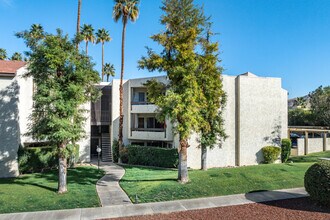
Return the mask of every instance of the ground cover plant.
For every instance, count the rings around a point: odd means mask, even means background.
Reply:
[[[100,205],[99,199],[96,190],[96,182],[104,175],[103,171],[99,171],[95,168],[90,166],[86,166],[82,167],[78,167],[74,169],[68,169],[68,185],[69,191],[65,194],[57,194],[58,171],[55,170],[43,173],[27,174],[16,178],[4,179],[0,179],[0,213],[22,212],[63,209],[95,207],[99,207]]]

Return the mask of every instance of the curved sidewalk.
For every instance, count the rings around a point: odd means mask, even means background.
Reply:
[[[96,187],[97,191],[102,207],[112,206],[117,205],[121,205],[132,204],[129,198],[125,192],[122,189],[119,184],[119,180],[122,178],[125,173],[125,169],[113,163],[109,162],[101,162],[100,165],[100,169],[104,170],[107,173],[97,182]],[[92,163],[95,165],[95,162]],[[96,164],[97,166],[97,161]]]

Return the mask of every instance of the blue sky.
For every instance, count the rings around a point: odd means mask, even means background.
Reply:
[[[260,76],[282,77],[283,87],[289,91],[289,97],[303,96],[321,85],[326,86],[330,84],[330,0],[196,0],[195,4],[204,5],[205,13],[212,16],[214,32],[221,33],[213,39],[220,42],[222,65],[225,69],[224,75],[237,75],[249,71]],[[27,29],[34,23],[40,23],[47,32],[54,32],[58,27],[71,36],[75,33],[76,27],[77,0],[0,0],[0,48],[5,48],[9,56],[16,51],[21,52],[26,50],[23,41],[14,37],[14,33]],[[140,16],[136,23],[128,25],[127,29],[125,71],[125,78],[134,78],[158,75],[160,73],[150,73],[144,70],[138,70],[137,61],[146,53],[145,46],[157,48],[156,44],[150,40],[150,36],[161,31],[163,27],[159,24],[161,0],[141,0],[140,7]],[[120,66],[121,32],[122,28],[121,22],[115,23],[112,18],[113,0],[82,0],[82,11],[81,24],[92,24],[95,29],[102,28],[109,30],[113,40],[105,46],[105,61],[113,63],[116,69],[116,78],[119,78]],[[89,45],[89,53],[96,64],[96,69],[101,70],[101,45]],[[79,46],[84,50],[84,42]]]

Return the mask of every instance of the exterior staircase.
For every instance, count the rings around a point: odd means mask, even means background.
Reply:
[[[101,158],[103,162],[112,162],[112,151],[110,141],[110,134],[108,133],[102,133],[101,137],[102,145],[101,143],[102,153],[102,158]]]

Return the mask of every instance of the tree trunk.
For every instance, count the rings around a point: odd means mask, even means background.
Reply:
[[[88,41],[86,41],[86,57],[88,54]]]
[[[123,145],[123,85],[124,67],[124,54],[125,42],[126,26],[127,20],[126,22],[126,18],[123,23],[122,38],[122,46],[121,63],[121,67],[120,86],[119,90],[120,94],[120,109],[119,128],[119,135],[118,139],[119,149],[119,154],[121,153]],[[119,163],[123,162],[122,161],[121,158],[121,154],[119,157]]]
[[[66,193],[67,191],[67,158],[63,155],[65,154],[61,153],[59,156],[59,171],[58,188],[58,193],[61,194]],[[60,152],[63,152],[65,150],[66,146],[64,143],[59,144]]]
[[[184,184],[188,182],[189,180],[188,176],[187,159],[187,155],[188,141],[185,139],[181,139],[180,142],[179,160],[178,175],[178,180],[182,183]]]
[[[201,149],[201,169],[205,171],[206,169],[207,171],[207,148],[206,146],[202,146]]]
[[[81,6],[81,0],[78,0],[78,7],[77,22],[77,23],[76,31],[77,37],[80,32],[80,22]],[[76,48],[77,50],[79,46],[79,42],[77,42],[76,44]]]
[[[102,42],[102,83],[104,80],[104,42]]]

